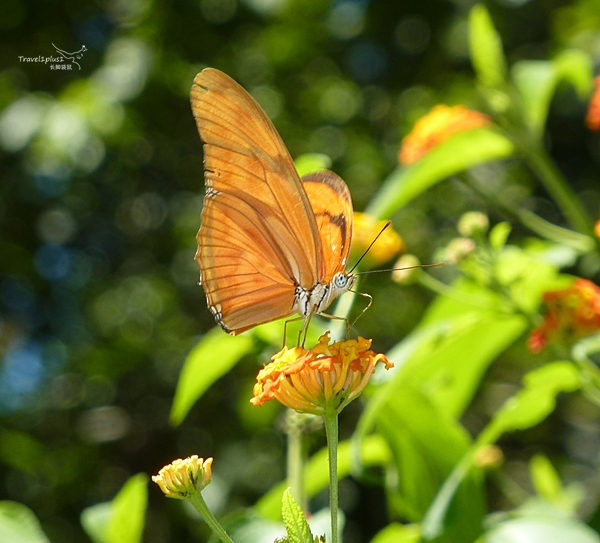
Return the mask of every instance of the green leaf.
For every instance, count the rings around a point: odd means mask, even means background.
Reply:
[[[562,52],[553,59],[556,66],[557,72],[560,78],[570,83],[574,88],[581,100],[587,99],[594,86],[593,82],[594,78],[593,61],[589,54],[582,50],[578,49],[570,49]]]
[[[112,511],[110,520],[107,529],[107,543],[140,543],[142,540],[147,502],[147,488],[148,478],[146,474],[140,473],[129,478],[112,502]]]
[[[494,524],[488,530],[486,534],[478,540],[478,543],[505,543],[509,542],[532,543],[600,543],[600,536],[594,531],[583,523],[567,515],[562,511],[540,500],[530,500],[515,513],[508,515],[496,515]]]
[[[302,177],[310,173],[331,168],[332,161],[328,155],[315,153],[309,153],[298,156],[294,162],[294,163],[300,177]]]
[[[438,297],[431,305],[418,328],[389,352],[388,357],[397,365],[393,376],[385,386],[389,388],[383,393],[392,396],[401,395],[406,388],[425,390],[430,401],[452,416],[459,417],[476,393],[484,373],[497,356],[522,335],[527,327],[527,322],[522,316],[503,313],[494,309],[500,304],[498,296],[486,289],[467,281],[457,281],[445,296]],[[369,418],[377,408],[377,402],[370,402],[362,418]],[[480,308],[475,307],[469,302],[476,302]]]
[[[487,315],[491,313],[496,314],[502,312],[502,300],[498,294],[482,284],[463,277],[456,280],[445,293],[445,295],[439,296],[430,304],[417,330],[437,322],[441,324],[446,323],[447,334],[454,328],[460,330],[473,325],[473,321],[480,319],[480,313]]]
[[[16,469],[28,473],[34,473],[39,471],[47,459],[49,452],[44,444],[37,440],[27,433],[14,430],[3,429],[0,433],[0,458],[3,462]]]
[[[480,128],[459,133],[440,144],[432,150],[420,160],[407,168],[397,168],[385,182],[366,210],[366,212],[378,218],[388,218],[400,208],[432,186],[450,176],[479,164],[508,157],[514,153],[513,144],[505,137],[489,128]]]
[[[312,497],[322,490],[327,488],[329,483],[328,448],[323,448],[311,457],[305,470],[306,492],[308,498]],[[390,451],[385,441],[379,435],[373,435],[365,438],[360,445],[360,460],[362,466],[381,466],[390,462]],[[276,520],[281,519],[281,506],[282,496],[285,490],[289,485],[286,480],[272,489],[257,502],[255,508],[260,515],[269,519]],[[353,463],[352,453],[354,452],[353,445],[350,441],[341,441],[338,446],[338,476],[340,480],[350,474]]]
[[[510,223],[506,222],[500,222],[494,226],[490,232],[489,236],[490,246],[496,250],[500,250],[504,247],[512,229]]]
[[[569,50],[557,56],[553,61],[520,61],[513,66],[512,77],[521,96],[528,124],[535,135],[540,138],[543,133],[551,101],[559,83],[564,80],[572,84],[582,99],[587,95],[593,87],[593,68],[591,58],[583,51]]]
[[[505,247],[496,262],[496,279],[510,291],[510,297],[517,306],[527,313],[531,313],[537,310],[543,293],[558,288],[562,288],[572,283],[572,278],[559,274],[556,265],[545,258],[534,250],[530,251],[525,251],[515,246],[510,245]]]
[[[233,337],[225,333],[219,328],[214,328],[204,336],[188,355],[181,372],[172,407],[170,419],[172,424],[177,425],[181,423],[193,405],[214,382],[229,371],[242,357],[250,351],[253,345],[252,337],[244,336]]]
[[[571,353],[574,360],[584,364],[589,361],[589,357],[600,352],[600,333],[579,340],[572,348]],[[569,285],[565,284],[559,288],[565,288]],[[561,277],[569,277],[564,275]]]
[[[538,495],[542,498],[550,502],[554,502],[558,500],[562,494],[563,488],[561,481],[556,471],[547,457],[539,454],[533,457],[530,462],[530,470],[532,483]]]
[[[543,131],[550,103],[557,81],[555,67],[551,61],[519,61],[512,67],[512,78],[521,96],[527,122],[535,135],[539,138]]]
[[[427,401],[426,397],[415,390],[405,389],[402,394],[388,398],[384,408],[380,409],[377,428],[388,441],[394,457],[395,470],[394,485],[388,488],[389,505],[395,513],[414,522],[423,520],[438,491],[454,467],[469,450],[470,439],[465,429],[456,421]],[[448,512],[441,542],[473,541],[478,534],[485,510],[483,480],[478,470],[473,470],[459,481],[456,492],[451,495],[444,505]]]
[[[498,282],[503,285],[506,290],[510,292],[510,299],[523,313],[530,314],[536,311],[540,305],[543,293],[549,290],[566,287],[572,283],[572,278],[558,273],[556,265],[534,251],[525,251],[515,246],[507,245],[498,257],[495,271]]]
[[[450,335],[443,341],[427,356],[414,358],[406,367],[401,379],[405,384],[427,390],[427,395],[432,402],[451,416],[460,417],[478,389],[482,378],[492,362],[523,333],[527,325],[524,318],[517,316],[504,316],[474,312],[473,318],[478,315],[479,319],[470,326]],[[397,393],[402,393],[400,389],[396,388]]]
[[[106,535],[106,531],[112,512],[112,502],[104,502],[85,508],[82,512],[80,518],[81,525],[88,536],[94,543],[107,543]]]
[[[283,493],[282,502],[282,517],[287,533],[289,543],[314,543],[314,538],[311,532],[309,525],[301,508],[296,501],[293,496],[289,488]]]
[[[279,542],[281,539],[284,543],[288,538],[283,536],[285,529],[281,521],[274,521],[261,516],[253,509],[247,508],[238,512],[235,516],[235,521],[227,523],[227,531],[235,543],[255,543],[259,541]],[[281,493],[277,508],[279,509],[279,516],[281,516]]]
[[[506,402],[489,425],[481,432],[475,443],[455,467],[432,504],[422,524],[423,533],[428,537],[434,537],[442,533],[442,524],[447,515],[460,483],[473,467],[474,454],[480,447],[497,441],[504,432],[531,427],[545,418],[554,408],[556,395],[561,391],[573,391],[579,387],[579,376],[575,366],[567,362],[555,362],[527,374],[524,379],[526,387],[515,396]]]
[[[145,520],[147,497],[147,487],[148,477],[144,474],[138,474],[129,478],[117,495],[111,502],[102,503],[86,508],[81,515],[81,523],[88,536],[96,543],[141,543]]]
[[[507,401],[495,415],[492,421],[485,431],[485,438],[487,442],[495,442],[503,433],[518,430],[526,429],[536,425],[548,416],[555,408],[557,395],[562,392],[572,392],[579,389],[581,385],[578,368],[573,364],[567,361],[550,363],[525,375],[524,380],[525,387]]]
[[[469,437],[462,427],[454,419],[442,415],[428,400],[424,395],[407,387],[399,394],[388,396],[378,412],[377,427],[390,446],[398,472],[398,488],[402,501],[399,513],[412,521],[419,521],[429,506],[438,488],[456,463],[469,448]]]
[[[490,87],[500,87],[506,80],[507,64],[504,56],[501,39],[494,26],[488,11],[482,4],[477,4],[472,8],[469,18],[469,39],[471,60],[478,79],[483,85]]]
[[[24,505],[17,502],[9,501],[0,501],[0,541],[8,543],[51,543],[42,530],[39,522],[32,511]]]
[[[419,543],[421,539],[420,527],[416,524],[411,524],[405,525],[397,523],[391,523],[376,534],[370,543]]]

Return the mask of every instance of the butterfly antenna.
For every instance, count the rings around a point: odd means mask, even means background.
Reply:
[[[382,234],[392,223],[391,221],[387,221],[380,231],[367,248],[362,255],[354,265],[348,273],[352,273],[367,254],[371,248],[377,240]]]
[[[446,265],[445,261],[440,263],[424,264],[399,268],[395,268],[376,270],[368,270],[356,273],[355,275],[360,275],[372,273],[376,273],[385,272],[407,270],[419,268],[426,268],[441,267]]]

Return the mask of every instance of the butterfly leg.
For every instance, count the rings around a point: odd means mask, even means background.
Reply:
[[[351,327],[353,327],[362,315],[371,307],[373,300],[372,296],[366,293],[357,292],[355,291],[350,291],[356,294],[360,295],[369,299],[367,306],[365,307],[352,323]]]
[[[298,335],[298,346],[304,347],[307,338],[308,328],[311,320],[314,313],[314,309],[313,311],[305,317],[300,317],[305,319]],[[303,334],[302,343],[301,338]]]
[[[283,343],[282,348],[286,346],[287,334],[287,327],[288,323],[295,322],[303,319],[305,318],[301,316],[291,319],[289,319],[284,322],[284,326]],[[298,347],[300,344],[300,336],[304,327],[304,323],[303,325],[298,336]]]
[[[349,322],[347,318],[338,316],[332,314],[324,313],[320,312],[322,313],[319,313],[320,316],[334,320],[342,321],[345,323],[346,331],[346,339],[348,339],[350,334],[350,327],[351,329]]]

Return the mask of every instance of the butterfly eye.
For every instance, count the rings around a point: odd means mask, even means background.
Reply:
[[[336,288],[345,288],[348,282],[348,277],[345,273],[339,272],[337,273],[336,273],[333,279],[333,282]]]

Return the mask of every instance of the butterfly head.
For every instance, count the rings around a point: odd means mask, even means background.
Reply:
[[[356,279],[355,275],[351,273],[341,272],[337,272],[333,277],[330,283],[331,295],[332,300],[351,289],[354,284]]]

